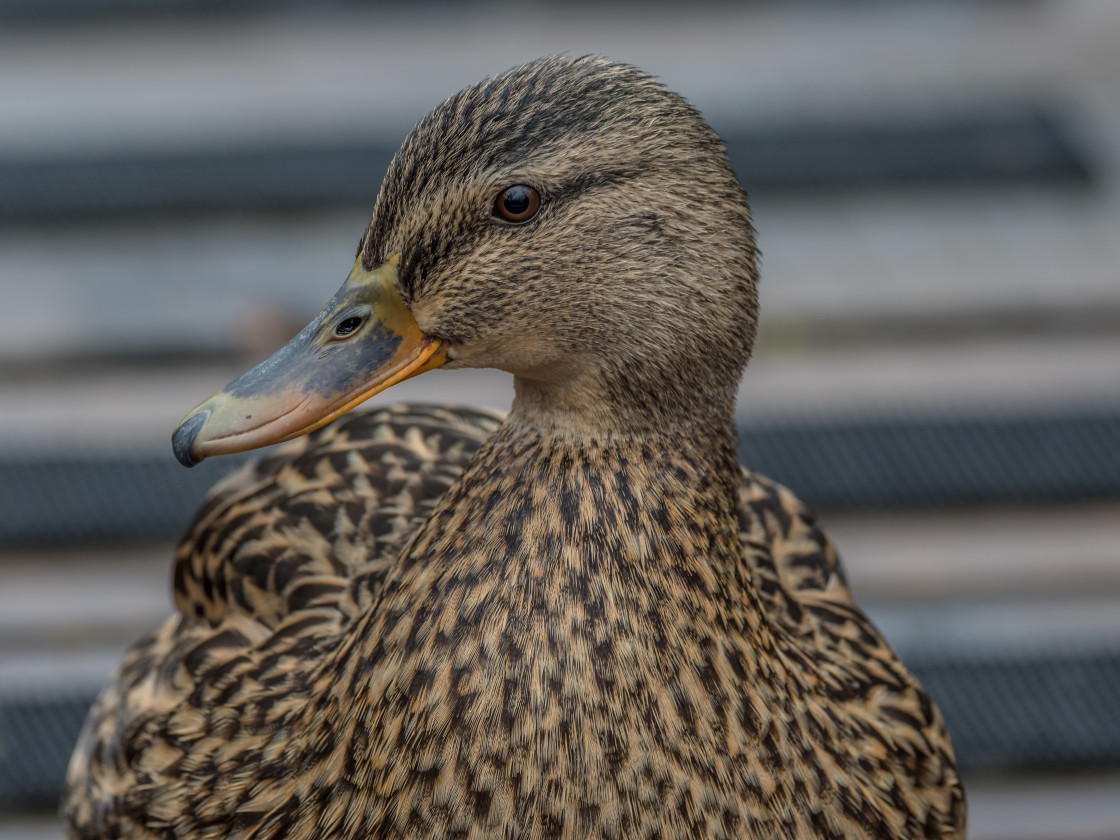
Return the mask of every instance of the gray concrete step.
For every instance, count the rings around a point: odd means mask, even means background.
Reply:
[[[1027,415],[1116,402],[1120,397],[1120,337],[1091,337],[974,339],[937,344],[779,347],[763,344],[750,364],[740,387],[737,412],[741,422],[930,414],[938,416],[1017,412]],[[280,317],[270,326],[263,315],[252,327],[244,360],[205,364],[89,364],[77,359],[28,366],[25,374],[12,367],[0,380],[0,454],[113,452],[168,453],[170,433],[186,411],[287,340],[298,325]],[[513,396],[512,377],[500,371],[436,371],[402,383],[366,403],[368,407],[406,401],[432,402],[508,409]]]
[[[472,5],[442,7],[438,16],[410,9],[333,9],[240,17],[158,17],[94,27],[4,26],[0,36],[0,150],[195,146],[209,141],[281,134],[295,139],[322,134],[401,134],[422,114],[464,83],[549,52],[602,53],[643,66],[689,97],[716,123],[730,126],[809,112],[846,118],[854,114],[921,113],[947,101],[982,101],[1046,91],[1069,95],[1074,109],[1101,106],[1080,94],[1116,80],[1114,41],[1119,14],[1113,3],[1071,2],[1058,4],[862,4],[858,6],[711,4],[699,9],[661,5],[636,14],[627,6],[583,5],[577,12],[551,3],[519,8],[517,15],[489,14]],[[504,44],[499,56],[479,43]]]

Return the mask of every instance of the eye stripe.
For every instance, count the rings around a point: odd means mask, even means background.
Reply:
[[[615,168],[581,175],[564,179],[549,190],[550,201],[560,201],[593,191],[599,188],[611,186],[638,178],[645,173],[641,170],[633,168]]]

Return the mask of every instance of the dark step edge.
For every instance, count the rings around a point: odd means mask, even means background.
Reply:
[[[979,656],[952,650],[909,655],[902,650],[903,659],[943,711],[963,775],[1031,772],[1081,772],[1120,766],[1120,717],[1115,714],[1116,698],[1120,696],[1120,647],[1103,645],[1090,648],[1023,651],[1007,656]],[[57,800],[68,759],[95,691],[76,688],[18,692],[9,687],[0,699],[0,807],[52,807]]]
[[[744,424],[740,430],[740,460],[754,470],[785,484],[817,511],[891,511],[995,506],[1052,505],[1120,499],[1120,403],[1046,414],[989,414],[771,420]],[[182,535],[210,485],[242,462],[244,456],[213,459],[190,471],[178,466],[169,451],[165,456],[128,454],[76,456],[0,454],[0,548],[58,547],[173,539]]]
[[[324,142],[316,145],[267,145],[164,154],[143,153],[67,158],[0,159],[0,222],[23,224],[85,219],[101,223],[113,219],[224,213],[292,213],[346,206],[369,207],[397,146],[383,143],[341,144]],[[945,116],[938,120],[848,126],[809,124],[727,134],[726,144],[732,164],[751,194],[1036,184],[1091,185],[1095,167],[1054,108],[1029,103],[1009,104],[970,114]]]

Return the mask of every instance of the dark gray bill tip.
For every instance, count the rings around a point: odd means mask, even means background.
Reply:
[[[189,468],[198,464],[202,459],[194,458],[191,451],[193,444],[200,430],[210,415],[210,410],[203,410],[193,415],[181,424],[174,432],[172,438],[172,447],[176,458],[184,466]]]

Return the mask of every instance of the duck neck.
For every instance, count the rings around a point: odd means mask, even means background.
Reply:
[[[437,507],[408,550],[405,562],[410,569],[440,567],[453,579],[491,580],[505,589],[532,588],[547,580],[555,595],[596,589],[602,594],[657,590],[665,608],[680,609],[667,601],[682,599],[710,614],[726,599],[742,610],[744,594],[732,581],[742,581],[741,545],[737,515],[738,469],[732,422],[709,423],[700,434],[696,428],[658,434],[576,434],[568,424],[539,424],[536,416],[515,410]],[[540,606],[550,612],[565,607],[560,596]]]
[[[625,747],[640,752],[682,722],[666,716],[665,697],[688,696],[686,707],[699,709],[737,692],[756,696],[759,710],[780,703],[784,682],[775,680],[765,658],[779,648],[747,561],[738,523],[738,469],[730,421],[709,437],[575,437],[539,427],[514,413],[478,451],[458,481],[447,491],[396,563],[376,603],[323,668],[338,718],[352,722],[355,742],[386,737],[373,751],[380,755],[398,754],[406,720],[411,742],[442,750],[448,741],[483,765],[495,749],[511,756],[510,779],[533,756],[561,777],[582,780],[592,801],[611,785],[593,746],[555,754],[557,726],[575,724],[571,732],[617,731],[619,709],[630,708],[640,733]],[[710,730],[706,755],[717,755],[722,731]],[[366,681],[371,691],[354,701],[354,679]],[[696,673],[707,662],[703,681]]]
[[[389,798],[410,780],[430,791],[442,756],[452,756],[435,785],[472,791],[481,773],[493,774],[506,801],[535,802],[563,778],[573,802],[616,803],[623,766],[640,767],[679,744],[688,746],[689,760],[708,762],[700,773],[712,778],[726,770],[725,752],[746,743],[736,715],[723,716],[729,696],[750,695],[751,721],[763,721],[785,702],[787,678],[778,679],[767,659],[778,647],[750,576],[739,533],[734,435],[729,421],[715,437],[574,437],[538,427],[514,413],[485,444],[439,502],[397,562],[375,604],[322,667],[326,695],[307,724],[330,730],[309,743],[333,742],[341,725],[364,782],[355,789]],[[573,813],[571,836],[597,836]]]
[[[699,376],[690,381],[684,374],[662,378],[655,387],[640,378],[615,371],[597,371],[589,365],[587,370],[567,372],[562,369],[547,380],[518,375],[514,379],[515,396],[510,413],[511,420],[538,431],[543,439],[646,442],[653,452],[658,447],[680,448],[683,443],[690,459],[696,462],[717,462],[726,469],[726,453],[719,445],[730,443],[731,462],[734,467],[735,431],[732,419],[737,389],[732,385],[701,381]]]

